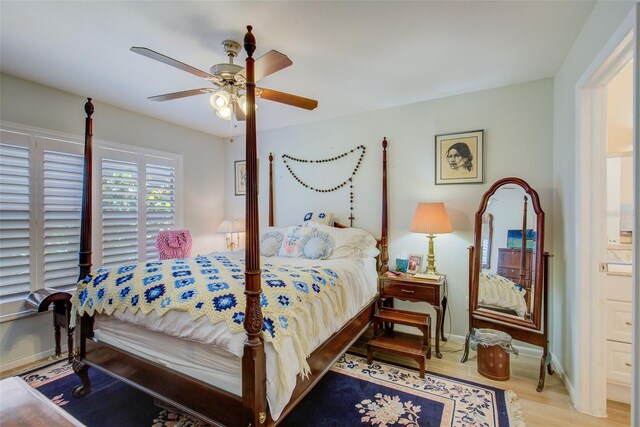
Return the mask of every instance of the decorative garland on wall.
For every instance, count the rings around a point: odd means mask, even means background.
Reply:
[[[287,169],[297,182],[305,188],[314,191],[322,193],[334,192],[349,184],[350,190],[350,224],[352,227],[354,218],[353,213],[353,203],[354,199],[353,184],[353,178],[358,171],[367,148],[363,145],[360,145],[355,148],[345,152],[337,156],[328,158],[314,160],[297,158],[286,154],[281,155]],[[299,177],[295,173],[288,162],[309,163],[327,163],[336,161],[349,155],[357,151],[360,151],[359,158],[349,177],[343,182],[336,186],[328,188],[323,188],[315,187],[305,182]]]

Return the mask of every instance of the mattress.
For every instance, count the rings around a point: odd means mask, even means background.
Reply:
[[[241,358],[246,335],[242,333],[232,333],[224,322],[213,324],[204,316],[194,321],[186,312],[170,311],[161,317],[154,312],[147,314],[115,311],[112,316],[95,315],[94,337],[98,340],[225,390],[241,396]],[[313,301],[312,325],[305,324],[312,350],[316,348],[340,328],[374,298],[377,292],[376,258],[361,259],[341,259],[320,261],[298,258],[286,258],[287,262],[310,267],[319,263],[325,268],[334,269],[343,279],[346,308],[342,314],[332,313],[325,314],[322,301]],[[267,385],[267,399],[273,420],[277,420],[291,397],[300,369],[292,337],[284,337],[278,355],[270,342],[265,342]]]

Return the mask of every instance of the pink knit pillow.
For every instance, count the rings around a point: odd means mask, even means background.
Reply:
[[[187,258],[191,256],[192,239],[189,230],[167,230],[165,231],[160,231],[156,240],[156,246],[161,260],[181,258]]]

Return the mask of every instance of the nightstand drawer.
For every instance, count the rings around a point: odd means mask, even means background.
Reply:
[[[431,287],[427,287],[401,282],[384,282],[382,289],[382,297],[390,297],[402,299],[407,299],[425,301],[436,301],[436,290]]]

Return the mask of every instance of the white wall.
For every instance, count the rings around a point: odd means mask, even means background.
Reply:
[[[577,358],[575,340],[581,326],[573,322],[576,312],[574,308],[577,297],[574,291],[575,273],[575,220],[576,206],[575,201],[576,149],[576,109],[575,86],[578,80],[632,8],[634,2],[600,2],[595,7],[554,79],[554,106],[553,155],[554,163],[553,174],[554,200],[553,221],[555,257],[552,262],[552,277],[550,289],[552,337],[552,347],[564,368],[568,381],[576,386]]]
[[[507,176],[517,176],[528,182],[539,192],[543,210],[552,213],[552,84],[550,79],[509,86],[330,120],[260,133],[258,137],[260,164],[260,191],[261,226],[267,225],[268,154],[273,151],[275,158],[275,186],[276,226],[300,223],[304,214],[310,210],[324,209],[336,211],[343,222],[348,215],[348,189],[342,189],[335,193],[319,194],[302,188],[283,167],[282,153],[309,159],[331,157],[362,144],[368,148],[362,166],[354,181],[356,225],[380,236],[381,190],[381,142],[384,135],[388,138],[390,253],[392,266],[396,255],[401,250],[426,254],[427,240],[424,236],[408,232],[408,228],[417,203],[421,201],[444,201],[455,232],[437,237],[435,247],[438,269],[449,276],[449,294],[453,334],[464,335],[468,329],[465,298],[468,294],[468,247],[473,241],[473,219],[482,195],[494,181]],[[485,184],[434,185],[435,134],[484,129]],[[244,137],[237,137],[234,143],[227,146],[226,161],[227,176],[226,215],[244,218],[244,198],[234,196],[232,191],[233,161],[244,159]],[[343,181],[350,173],[345,164],[333,169],[330,163],[316,166],[316,172],[307,176],[309,183],[320,185]],[[549,221],[547,225],[547,250],[552,250],[553,240]]]
[[[224,141],[220,138],[182,127],[109,105],[103,104],[94,99],[94,138],[107,141],[182,154],[183,158],[184,227],[190,229],[194,239],[193,251],[199,253],[224,249],[223,237],[214,233],[223,218],[224,188]],[[0,77],[0,119],[3,121],[82,136],[84,132],[85,115],[84,108],[85,98],[2,73]],[[0,324],[0,363],[5,367],[10,363],[48,351],[53,347],[53,331],[51,315],[37,315]]]

